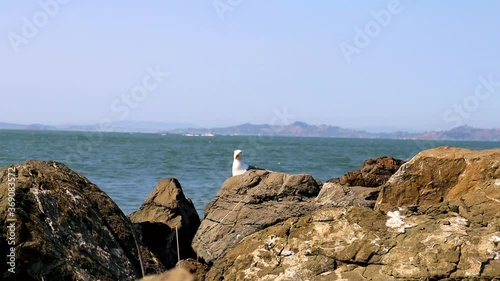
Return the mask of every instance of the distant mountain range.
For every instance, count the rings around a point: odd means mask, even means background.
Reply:
[[[265,125],[245,124],[234,126],[221,128],[205,129],[200,128],[194,129],[183,129],[173,130],[168,133],[195,135],[200,135],[210,133],[217,135],[262,135],[285,136],[310,137],[354,138],[375,138],[398,139],[438,140],[455,140],[488,141],[500,141],[500,129],[479,129],[467,126],[462,126],[446,131],[432,131],[421,133],[395,132],[393,133],[374,133],[361,130],[350,129],[327,125],[312,125],[302,122],[294,122],[293,124],[280,126],[274,125]]]
[[[433,131],[417,134],[415,138],[425,140],[471,140],[494,141],[500,141],[500,129],[481,129],[475,128],[468,126],[461,126],[450,130],[444,131]]]
[[[72,131],[97,131],[102,130],[108,132],[147,132],[154,133],[162,131],[166,131],[193,126],[192,124],[184,123],[171,123],[161,122],[139,121],[115,121],[110,126],[97,124],[83,125],[76,125],[72,124],[55,126],[49,125],[35,124],[23,125],[21,124],[5,123],[0,122],[0,129],[23,130],[49,130]]]
[[[189,126],[189,124],[139,121],[119,121],[112,124],[107,131],[112,132],[138,132],[161,133],[192,135],[231,135],[254,136],[258,135],[273,136],[319,137],[346,138],[369,138],[402,139],[433,140],[459,140],[482,141],[500,141],[500,129],[480,129],[467,126],[463,126],[444,131],[431,131],[420,133],[397,132],[389,133],[376,133],[327,125],[312,125],[302,122],[297,122],[287,125],[258,125],[246,123],[241,125],[219,128],[196,128],[182,129]],[[75,125],[53,126],[38,124],[23,125],[0,122],[0,129],[23,130],[48,130],[83,131],[96,131],[101,128],[97,125]]]

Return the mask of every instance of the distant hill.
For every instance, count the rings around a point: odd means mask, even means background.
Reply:
[[[203,129],[183,129],[170,131],[170,133],[195,134],[201,134],[209,132],[218,135],[265,135],[288,136],[313,137],[335,137],[358,138],[367,138],[374,137],[374,134],[363,131],[342,128],[337,126],[323,125],[315,126],[317,125],[312,125],[302,122],[294,122],[293,124],[281,126],[277,125],[258,125],[246,123],[241,125],[221,128]]]
[[[415,136],[416,139],[427,140],[470,140],[493,141],[500,141],[500,129],[481,129],[475,128],[468,126],[461,126],[450,130],[444,131],[432,131],[419,134]]]
[[[72,131],[96,131],[106,129],[107,132],[147,132],[154,133],[192,126],[191,124],[183,123],[149,122],[151,121],[114,121],[111,126],[102,126],[98,124],[78,125],[72,124],[54,126],[38,124],[30,124],[28,125],[22,124],[4,123],[0,122],[0,129],[19,130],[49,130]]]
[[[22,125],[9,123],[0,122],[0,129],[7,129],[16,130],[25,129],[26,125]]]
[[[391,133],[375,133],[362,130],[357,130],[328,125],[312,125],[298,121],[288,125],[270,125],[266,124],[260,125],[252,124],[248,123],[240,125],[220,128],[199,128],[181,129],[188,127],[188,124],[139,121],[121,121],[114,122],[108,131],[113,132],[138,132],[161,133],[201,135],[205,134],[256,136],[260,135],[308,137],[356,138],[414,139],[421,140],[455,140],[478,141],[500,141],[500,129],[481,129],[468,126],[463,126],[445,131],[430,131],[422,133],[395,132]],[[96,131],[100,129],[98,125],[76,125],[50,126],[39,124],[24,125],[0,122],[0,129],[23,130],[54,130],[77,131]]]
[[[0,122],[0,129],[17,130],[45,130],[52,129],[52,126],[50,126],[39,124],[18,124],[10,123]]]

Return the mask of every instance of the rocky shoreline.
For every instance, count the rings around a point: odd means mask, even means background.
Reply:
[[[139,209],[127,217],[104,192],[85,178],[60,163],[47,161],[31,161],[0,168],[0,246],[1,252],[0,277],[5,280],[126,280],[166,280],[309,280],[313,281],[348,280],[500,280],[500,149],[477,151],[459,148],[441,147],[423,151],[407,162],[388,157],[367,160],[360,169],[323,183],[306,174],[295,175],[263,171],[252,171],[227,179],[215,197],[205,208],[205,218],[200,219],[193,204],[183,193],[181,185],[176,179],[162,179]],[[14,248],[14,265],[8,254]]]

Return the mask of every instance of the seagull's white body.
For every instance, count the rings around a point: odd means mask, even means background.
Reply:
[[[232,168],[232,172],[233,176],[240,175],[244,173],[248,170],[249,166],[249,165],[240,160],[234,159]]]
[[[249,169],[249,165],[243,162],[242,158],[242,151],[240,150],[235,150],[234,152],[234,156],[232,168],[232,175],[234,176],[243,174]]]

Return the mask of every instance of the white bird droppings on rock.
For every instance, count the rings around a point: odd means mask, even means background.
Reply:
[[[490,237],[489,241],[494,242],[500,242],[500,237],[495,235],[491,236],[493,237]]]
[[[403,233],[405,232],[404,227],[404,223],[403,219],[406,217],[400,215],[399,211],[395,211],[393,212],[388,212],[387,215],[389,218],[386,222],[386,224],[385,224],[387,227],[397,229],[397,230],[399,233]]]

